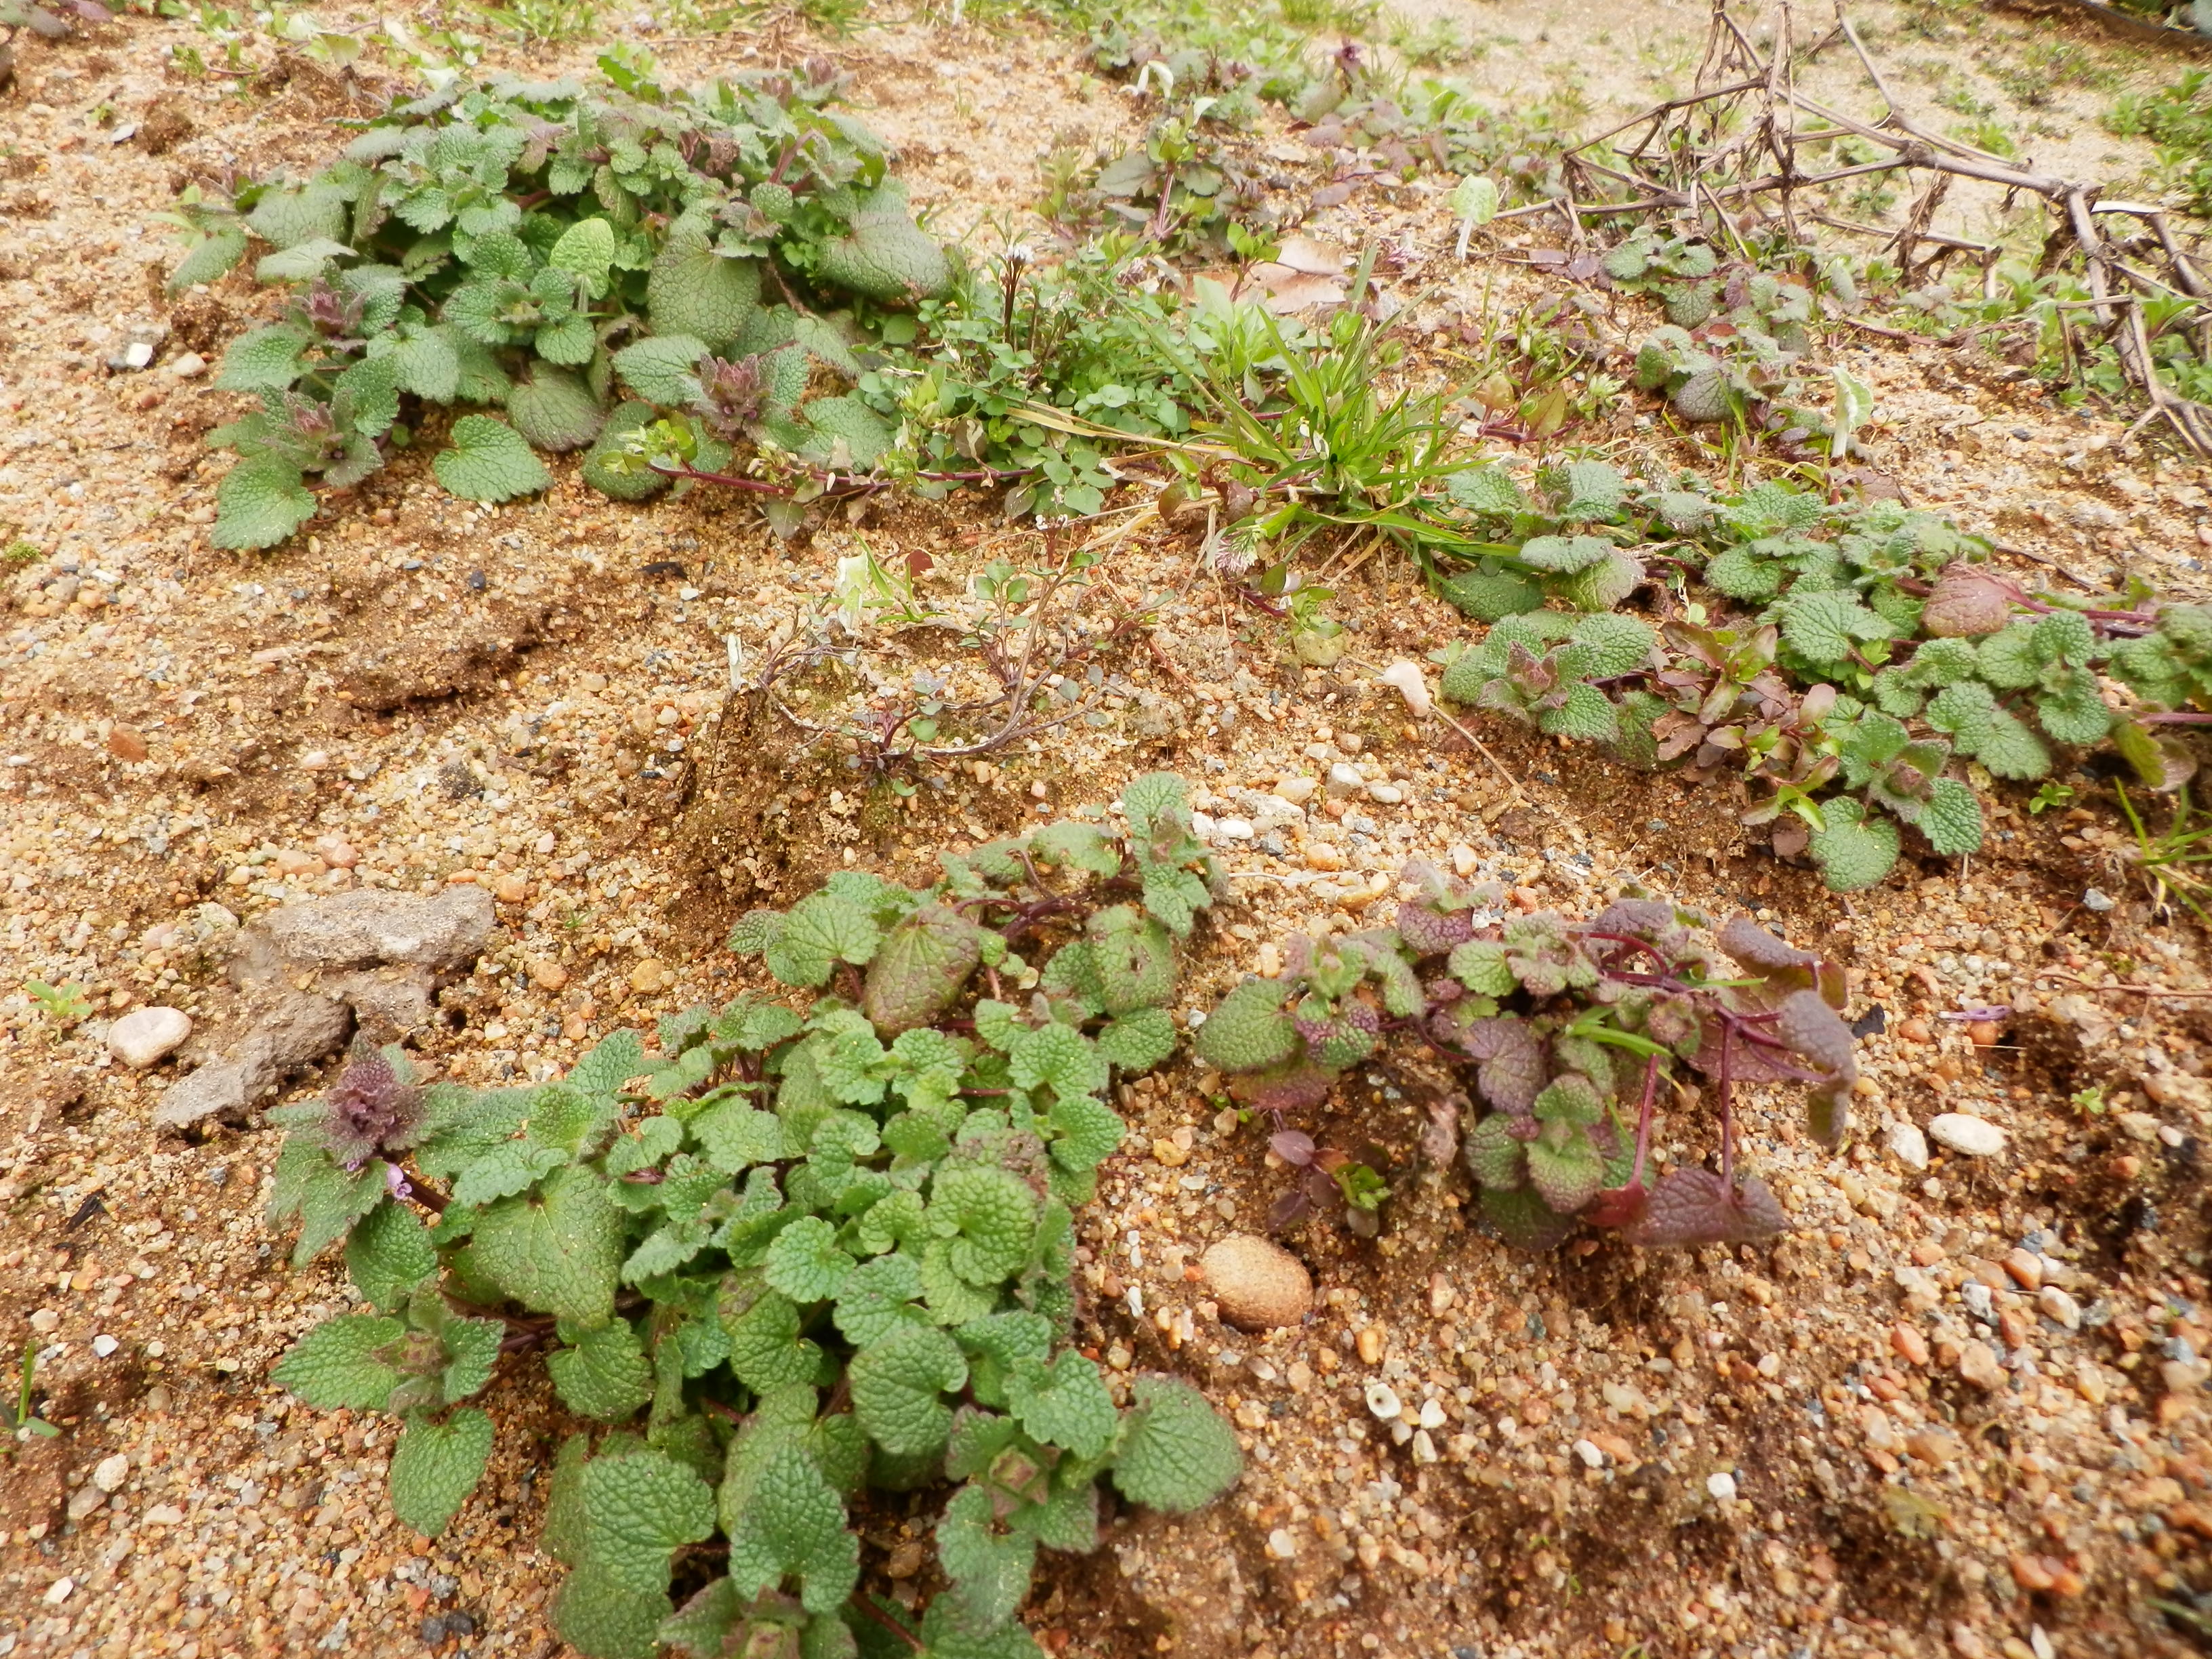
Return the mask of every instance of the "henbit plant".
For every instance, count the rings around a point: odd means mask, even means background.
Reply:
[[[555,1391],[571,1412],[605,1426],[565,1441],[552,1480],[544,1547],[572,1570],[552,1605],[562,1638],[593,1659],[645,1659],[662,1643],[696,1654],[842,1656],[898,1650],[1011,1658],[1038,1651],[1016,1620],[1038,1547],[1085,1552],[1097,1545],[1102,1477],[1133,1503],[1185,1510],[1218,1496],[1241,1468],[1235,1435],[1187,1382],[1146,1376],[1128,1389],[1066,1346],[1075,1316],[1073,1216],[1126,1127],[1105,1103],[1113,1074],[1146,1072],[1172,1053],[1176,953],[1222,878],[1193,830],[1180,780],[1153,774],[1123,793],[1124,833],[1067,822],[944,860],[944,878],[919,892],[848,871],[787,911],[747,915],[731,939],[785,986],[817,994],[801,1011],[751,996],[662,1020],[657,1052],[618,1032],[557,1080],[526,1088],[417,1087],[399,1050],[359,1047],[326,1099],[288,1109],[270,1214],[300,1220],[296,1266],[339,1242],[367,1311],[325,1321],[283,1358],[273,1376],[314,1407],[390,1411],[404,1422],[390,1468],[394,1512],[418,1532],[441,1531],[477,1486],[495,1443],[491,1417],[472,1404],[506,1357],[544,1349]],[[914,1626],[896,1606],[864,1594],[848,1505],[944,1480],[959,1482],[934,1529],[947,1587]]]
[[[2110,744],[2154,787],[2176,787],[2194,764],[2158,726],[2199,722],[2212,708],[2212,612],[2187,605],[2106,608],[2029,591],[1985,568],[1990,547],[1934,515],[1883,502],[1833,505],[1775,480],[1727,498],[1683,489],[1638,489],[1605,463],[1577,462],[1538,477],[1547,515],[1500,468],[1457,474],[1449,493],[1506,541],[1482,568],[1442,582],[1443,595],[1495,624],[1480,645],[1448,658],[1441,690],[1449,701],[1510,714],[1551,735],[1607,744],[1636,764],[1686,763],[1699,775],[1736,766],[1774,791],[1745,816],[1754,825],[1795,813],[1805,827],[1777,833],[1780,851],[1808,851],[1834,890],[1852,891],[1881,880],[1901,852],[1899,823],[1919,828],[1936,853],[1958,856],[1982,846],[1984,816],[1976,791],[1995,779],[2032,782],[2049,776],[2057,748]],[[1626,598],[1648,537],[1650,549],[1728,598],[1760,608],[1745,617],[1686,600],[1657,627],[1599,608]],[[1560,592],[1589,615],[1542,610],[1544,587],[1506,567],[1504,555],[1526,567],[1621,570],[1605,593]],[[2100,687],[2100,671],[2129,688],[2135,705],[2116,708]],[[1608,537],[1532,533],[1583,526]]]
[[[173,289],[219,278],[263,242],[256,277],[290,291],[285,319],[242,335],[226,352],[217,386],[259,394],[264,407],[210,437],[240,457],[218,489],[217,545],[261,548],[284,539],[317,510],[307,479],[343,489],[380,469],[389,447],[407,441],[403,397],[426,404],[504,405],[507,418],[464,415],[433,467],[441,484],[465,499],[495,502],[544,489],[551,477],[532,451],[586,449],[586,481],[627,500],[666,488],[666,479],[608,464],[607,434],[641,425],[651,412],[612,405],[618,386],[647,403],[702,409],[713,424],[703,470],[715,470],[736,437],[767,441],[833,467],[882,441],[878,422],[842,394],[815,392],[816,374],[852,379],[851,312],[833,321],[805,308],[809,298],[872,316],[942,292],[951,280],[945,253],[914,223],[881,144],[834,106],[839,78],[826,61],[685,92],[661,85],[647,56],[618,51],[600,59],[605,84],[452,82],[374,121],[337,163],[306,184],[239,183],[216,202],[188,190],[173,217],[198,241],[170,277]]]
[[[1277,1119],[1319,1106],[1347,1070],[1367,1064],[1393,1038],[1417,1042],[1455,1069],[1488,1112],[1468,1127],[1462,1147],[1488,1222],[1514,1243],[1548,1249],[1581,1224],[1619,1229],[1632,1243],[1668,1246],[1754,1241],[1784,1231],[1789,1224],[1764,1182],[1738,1172],[1733,1090],[1739,1085],[1787,1081],[1809,1083],[1808,1128],[1826,1147],[1841,1145],[1856,1068],[1852,1036],[1838,1014],[1847,995],[1844,970],[1737,917],[1718,933],[1719,946],[1743,971],[1731,975],[1691,934],[1705,918],[1647,898],[1620,898],[1587,923],[1547,913],[1503,915],[1498,886],[1471,887],[1416,860],[1403,873],[1420,891],[1400,905],[1393,925],[1335,938],[1291,937],[1279,980],[1248,979],[1230,992],[1200,1029],[1198,1054],[1229,1075],[1234,1095]],[[1681,1090],[1690,1072],[1709,1083],[1720,1124],[1717,1167],[1677,1168],[1647,1187],[1652,1127],[1662,1079]]]

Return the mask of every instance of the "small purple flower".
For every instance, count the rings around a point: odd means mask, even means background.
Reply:
[[[342,1074],[325,1097],[322,1137],[331,1155],[349,1169],[358,1169],[374,1155],[411,1146],[422,1132],[423,1114],[420,1091],[402,1082],[389,1060],[375,1047],[357,1037]]]

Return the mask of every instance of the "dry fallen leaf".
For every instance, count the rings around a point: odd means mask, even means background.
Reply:
[[[1309,275],[1326,276],[1340,276],[1347,268],[1346,257],[1340,252],[1305,236],[1294,235],[1285,239],[1280,247],[1278,261],[1293,270]]]

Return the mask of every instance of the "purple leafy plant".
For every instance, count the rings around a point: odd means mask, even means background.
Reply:
[[[1741,1085],[1807,1085],[1809,1131],[1826,1146],[1841,1143],[1856,1071],[1854,1041],[1839,1012],[1848,991],[1843,969],[1739,916],[1717,932],[1718,953],[1696,940],[1705,918],[1648,898],[1620,899],[1593,920],[1498,914],[1497,889],[1469,888],[1424,865],[1405,872],[1421,893],[1401,905],[1395,926],[1331,940],[1291,939],[1281,979],[1240,985],[1201,1031],[1200,1053],[1228,1073],[1232,1093],[1278,1123],[1270,1147],[1303,1174],[1275,1209],[1278,1225],[1296,1221],[1344,1182],[1333,1177],[1346,1160],[1282,1120],[1322,1102],[1343,1073],[1395,1040],[1420,1042],[1467,1079],[1463,1158],[1477,1181],[1486,1219],[1507,1238],[1535,1249],[1558,1243],[1579,1224],[1619,1231],[1629,1242],[1650,1246],[1746,1242],[1786,1231],[1788,1221],[1765,1184],[1739,1169],[1735,1092]],[[1650,1147],[1662,1079],[1681,1083],[1701,1079],[1720,1121],[1711,1167],[1698,1164],[1653,1178]],[[1449,1152],[1434,1112],[1423,1146]]]

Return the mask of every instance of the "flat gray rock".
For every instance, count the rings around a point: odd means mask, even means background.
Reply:
[[[496,919],[491,893],[475,885],[460,885],[428,897],[367,890],[285,906],[258,920],[248,931],[278,959],[294,969],[353,969],[396,963],[444,972],[475,960],[483,951]]]
[[[166,1091],[154,1109],[155,1127],[173,1133],[211,1120],[238,1122],[293,1076],[342,1046],[351,1030],[351,1015],[344,1004],[319,996],[295,993],[278,999],[256,1018],[243,1042],[226,1058],[202,1066]]]

